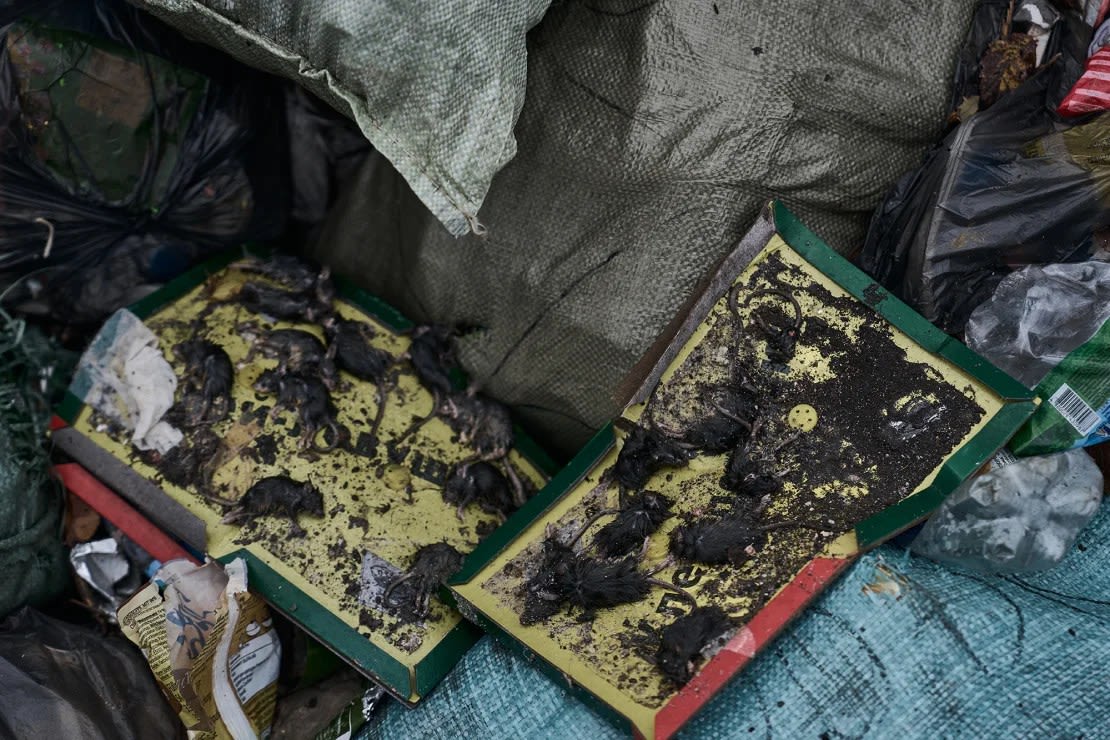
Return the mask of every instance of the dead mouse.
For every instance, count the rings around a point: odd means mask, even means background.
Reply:
[[[362,380],[374,383],[376,389],[377,411],[369,434],[376,439],[385,411],[385,401],[391,384],[389,373],[396,359],[386,351],[372,345],[371,341],[375,335],[373,327],[365,322],[329,317],[322,325],[330,341],[325,358],[340,369]]]
[[[326,316],[331,310],[331,306],[320,303],[314,294],[287,290],[259,282],[249,281],[243,284],[233,299],[249,311],[281,321],[296,322],[300,321],[315,322]]]
[[[439,411],[442,418],[459,436],[460,442],[472,447],[475,452],[461,463],[502,461],[505,472],[511,484],[511,490],[514,507],[519,508],[527,501],[523,482],[508,458],[508,454],[515,444],[515,435],[512,421],[508,408],[503,404],[479,393],[472,388],[465,392],[453,393],[446,397]]]
[[[330,395],[324,384],[315,378],[292,374],[283,374],[275,370],[267,370],[262,372],[252,388],[259,393],[275,397],[275,405],[270,414],[271,421],[282,408],[296,412],[301,428],[301,437],[298,445],[301,450],[311,449],[316,452],[329,452],[337,448],[349,438],[349,431],[337,421],[337,412],[331,401]],[[316,438],[321,429],[331,431],[331,441],[322,447],[317,446]]]
[[[669,560],[649,571],[640,571],[639,566],[646,548],[637,554],[614,560],[590,557],[573,551],[573,544],[596,517],[595,515],[568,544],[561,544],[556,535],[549,532],[542,546],[540,563],[535,573],[525,582],[525,608],[521,616],[521,623],[527,625],[554,615],[565,605],[582,609],[580,619],[584,621],[592,619],[596,609],[610,607],[643,600],[654,586],[676,593],[696,607],[696,601],[688,592],[674,585],[653,577],[660,570],[670,564]]]
[[[283,475],[262,478],[254,484],[235,502],[210,495],[204,495],[208,499],[232,508],[221,521],[228,524],[247,520],[252,521],[259,516],[284,515],[291,521],[293,536],[302,537],[306,534],[297,521],[297,516],[302,513],[319,518],[324,516],[323,498],[320,492],[309,482],[300,482]]]
[[[751,303],[752,300],[762,296],[774,296],[790,303],[794,313],[794,318],[783,325],[772,324],[766,321],[761,313],[753,311],[752,315],[756,324],[765,337],[767,357],[772,362],[786,364],[793,358],[803,321],[803,314],[799,301],[792,295],[780,289],[761,289],[750,294],[744,303]]]
[[[670,516],[671,500],[660,494],[651,490],[627,496],[622,495],[621,508],[617,511],[614,519],[599,530],[592,540],[593,544],[601,555],[611,558],[629,554],[642,545],[645,539],[658,530],[659,526]]]
[[[624,440],[616,461],[611,469],[611,473],[622,489],[635,491],[643,488],[654,473],[662,468],[683,465],[689,460],[691,452],[679,442],[652,427],[636,425],[619,418],[617,426],[631,427]]]
[[[724,454],[745,443],[750,435],[759,412],[755,394],[743,388],[731,388],[723,387],[716,389],[709,401],[712,411],[701,416],[682,436],[683,442],[703,454],[712,455]]]
[[[506,406],[471,389],[465,392],[450,394],[444,404],[444,416],[447,423],[460,435],[460,442],[471,446],[476,454],[473,459],[490,461],[503,458],[513,446],[515,441],[511,417]]]
[[[452,546],[445,543],[434,543],[420,548],[415,554],[408,570],[390,582],[384,592],[382,599],[386,607],[393,607],[397,602],[390,598],[395,589],[405,583],[411,583],[411,592],[401,604],[401,615],[407,614],[417,619],[421,619],[429,613],[431,596],[435,594],[462,566],[465,556]]]
[[[420,383],[436,397],[437,404],[441,397],[451,392],[453,385],[450,374],[458,368],[452,341],[452,330],[448,327],[440,325],[423,325],[415,328],[412,333],[410,346],[406,355]]]
[[[718,606],[696,607],[689,613],[677,619],[662,630],[660,642],[656,656],[656,663],[663,675],[678,685],[684,685],[693,677],[696,667],[695,662],[707,646],[734,628],[733,620]]]
[[[184,439],[167,452],[157,457],[156,465],[166,481],[183,488],[194,486],[204,488],[209,484],[212,473],[211,466],[217,461],[223,441],[210,427],[202,427],[193,431]]]
[[[335,362],[339,369],[347,372],[357,378],[377,384],[381,384],[386,380],[387,372],[394,363],[394,357],[384,350],[372,345],[372,341],[376,334],[374,328],[366,322],[330,317],[322,323],[329,340],[327,356]]]
[[[221,347],[207,340],[193,339],[176,344],[173,348],[174,354],[186,364],[184,377],[187,393],[199,395],[199,402],[190,404],[184,420],[190,427],[204,423],[214,423],[225,419],[232,407],[232,387],[234,376],[234,368],[228,355]]]
[[[762,525],[755,525],[743,515],[718,519],[697,521],[676,527],[670,534],[670,552],[677,559],[713,565],[730,564],[736,566],[742,565],[756,554],[755,548],[764,542],[769,531],[790,528],[814,528],[809,525],[790,522],[780,522]]]
[[[289,255],[276,255],[266,258],[252,256],[228,266],[251,274],[256,274],[294,291],[306,293],[315,289],[319,281],[329,279],[329,272],[327,268],[319,269],[300,257]]]
[[[277,360],[279,373],[295,373],[318,376],[330,390],[335,390],[339,385],[338,374],[334,364],[327,357],[327,351],[323,343],[314,335],[306,331],[295,329],[277,329],[265,331],[252,322],[246,322],[238,325],[237,329],[241,336],[251,342],[251,349],[238,366],[244,367],[250,364],[257,355]]]
[[[457,505],[457,517],[462,520],[464,509],[472,503],[477,503],[482,511],[497,515],[502,519],[515,508],[509,481],[492,464],[485,462],[477,462],[457,466],[445,483],[443,490],[443,497],[446,503]]]

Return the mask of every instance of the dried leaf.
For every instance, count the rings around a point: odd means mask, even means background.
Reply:
[[[100,515],[86,503],[72,494],[68,494],[68,509],[65,527],[65,543],[71,546],[77,543],[88,541],[95,533],[100,523]]]
[[[1006,93],[1016,88],[1027,79],[1036,66],[1036,41],[1031,35],[1015,33],[1005,38],[992,42],[983,56],[980,65],[980,109],[987,109]]]

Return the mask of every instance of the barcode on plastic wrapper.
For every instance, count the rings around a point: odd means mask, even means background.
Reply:
[[[1093,432],[1102,422],[1100,415],[1093,409],[1073,390],[1065,383],[1049,398],[1049,402],[1065,420],[1069,422],[1077,432],[1085,437]]]

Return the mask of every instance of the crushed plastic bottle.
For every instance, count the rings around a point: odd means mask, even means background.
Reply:
[[[1070,549],[1079,533],[1095,514],[1102,499],[1103,477],[1097,465],[1083,450],[1076,449],[1056,454],[1018,459],[967,481],[948,497],[911,545],[912,552],[937,561],[981,572],[1012,573],[1045,570],[1060,562]]]

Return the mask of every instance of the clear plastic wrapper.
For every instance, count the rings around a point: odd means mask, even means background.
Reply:
[[[1103,477],[1095,462],[1081,449],[1063,453],[1020,459],[970,479],[946,499],[912,544],[912,551],[935,560],[982,572],[1014,573],[1044,570],[1058,564],[1071,548],[1079,533],[1095,514],[1102,499]]]
[[[1008,276],[999,284],[992,297],[972,313],[966,327],[965,340],[969,347],[1027,386],[1033,388],[1071,352],[1089,340],[1110,316],[1110,264],[1099,262],[1026,267]],[[1106,362],[1110,373],[1110,356]]]

